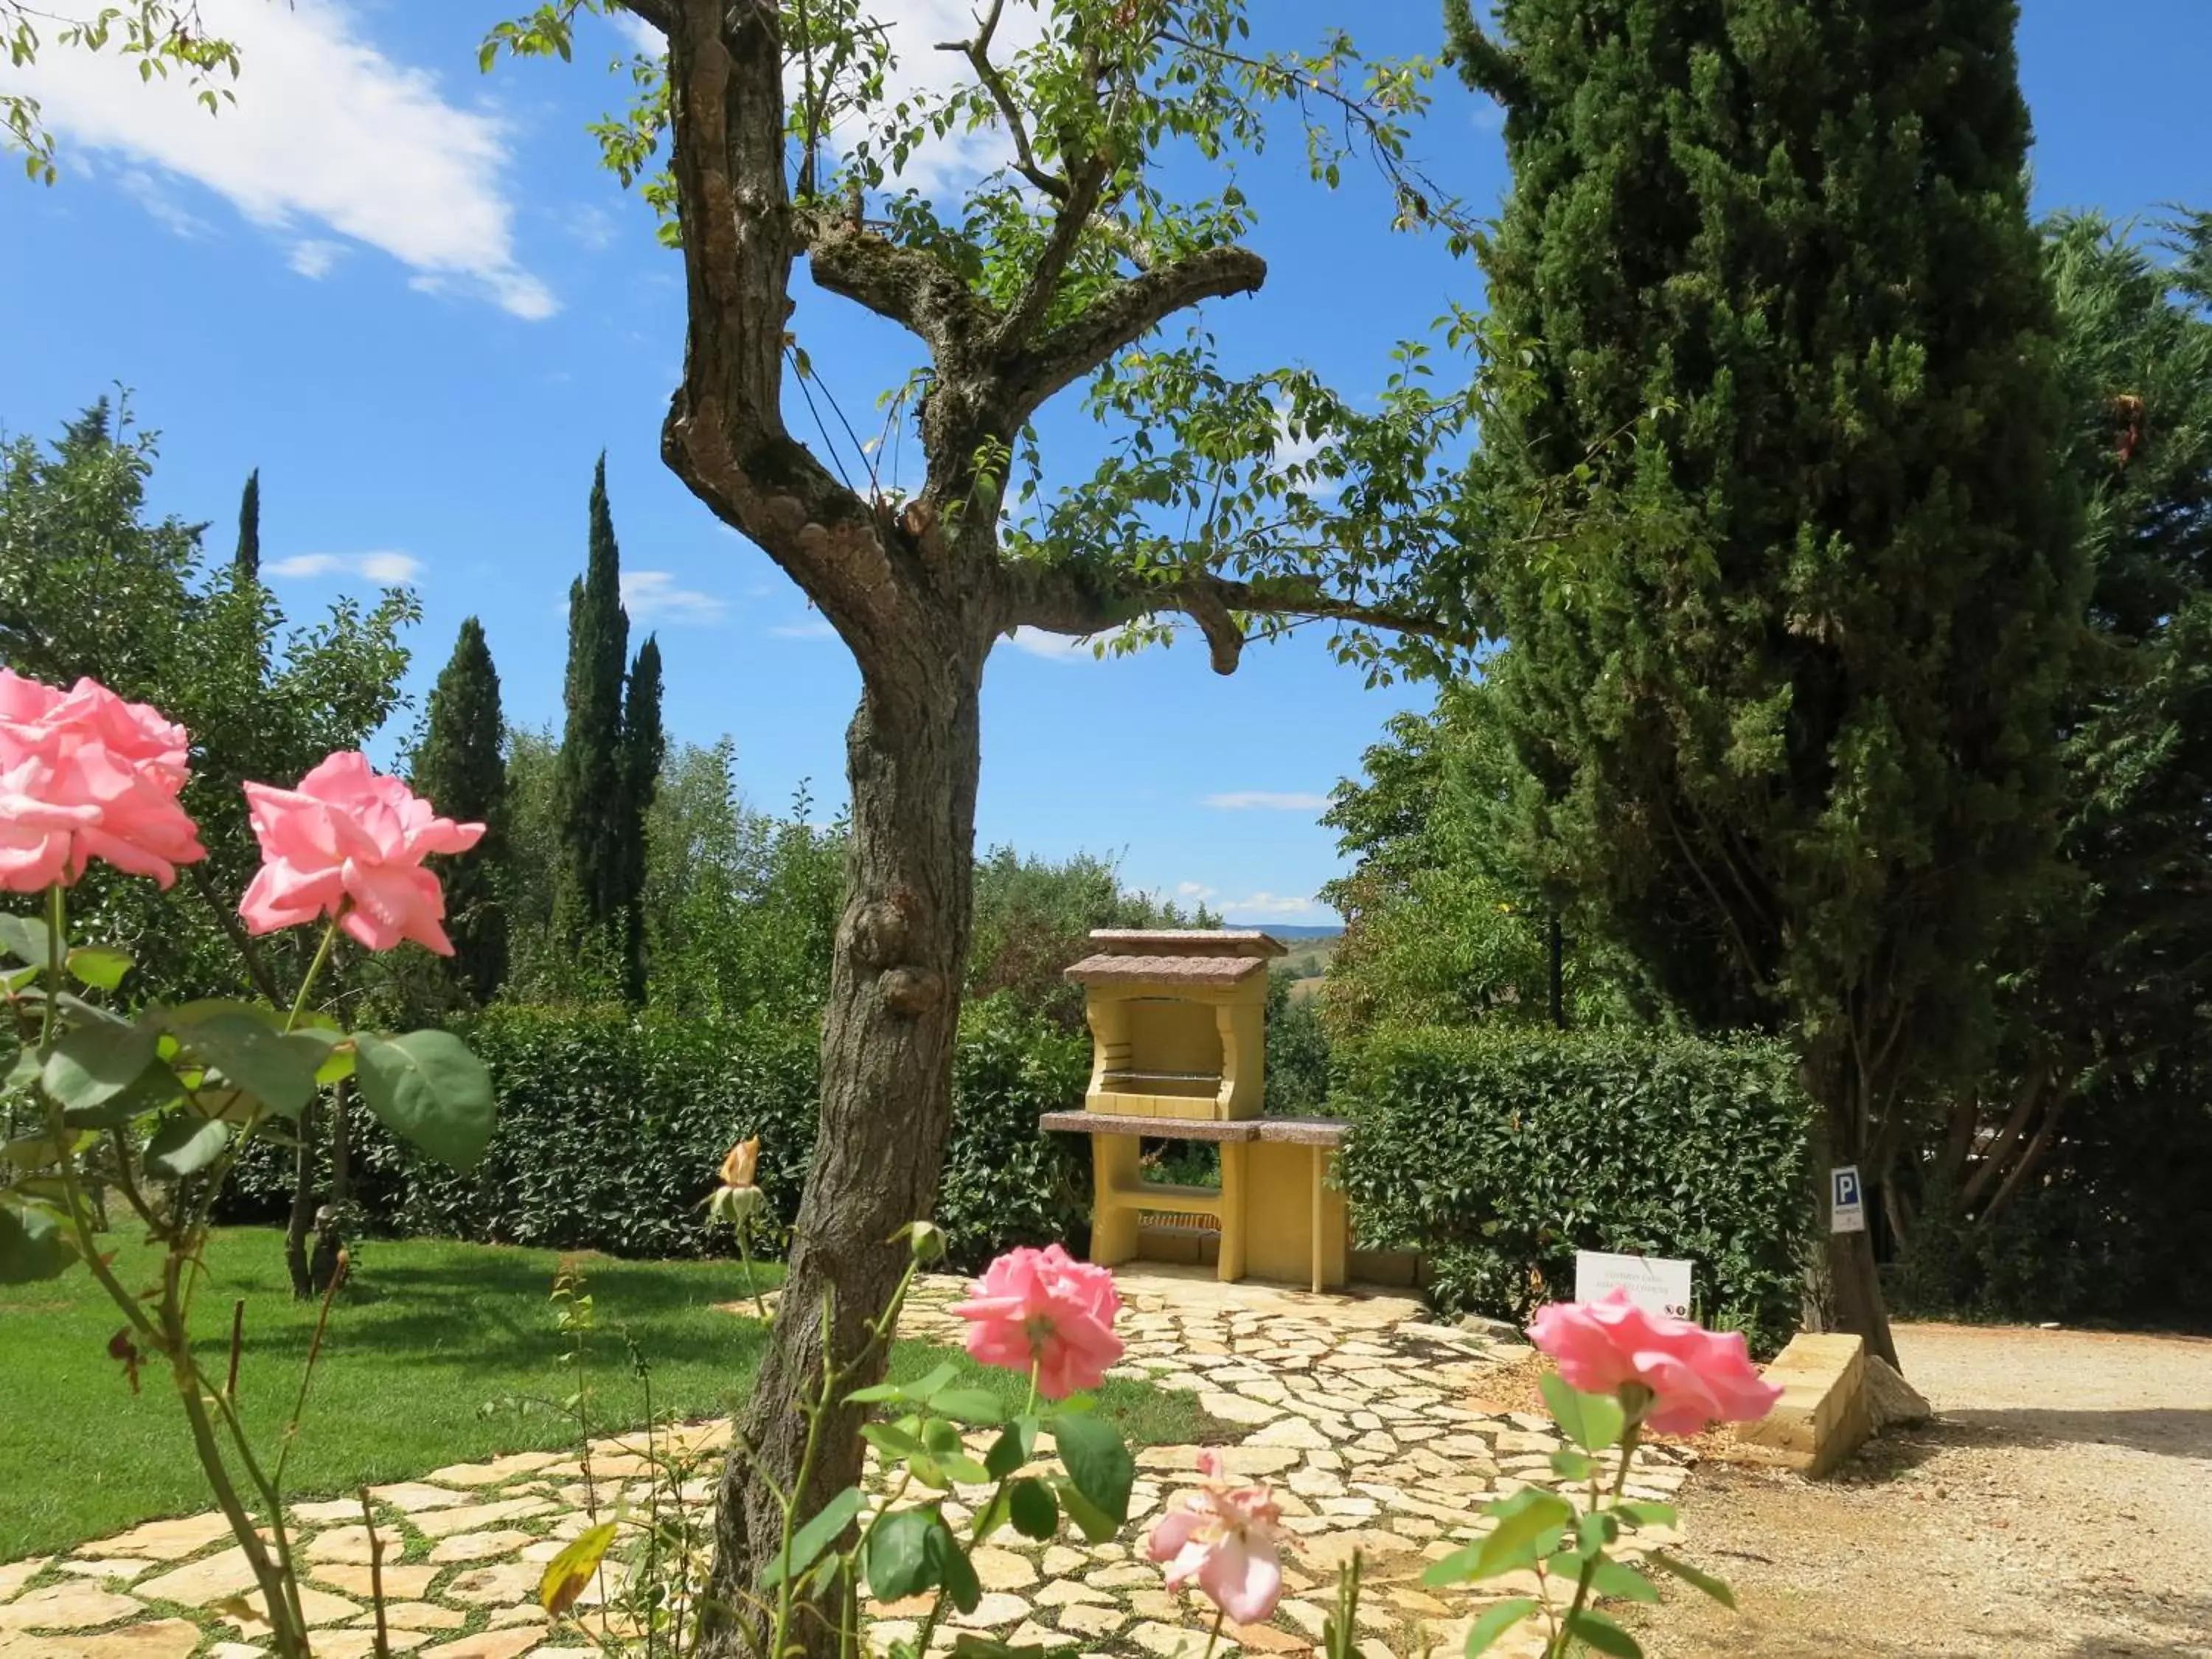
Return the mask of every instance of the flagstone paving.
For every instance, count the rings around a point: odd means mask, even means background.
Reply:
[[[1532,1485],[1551,1485],[1555,1431],[1540,1414],[1484,1413],[1470,1402],[1496,1358],[1480,1337],[1429,1323],[1419,1303],[1401,1296],[1327,1297],[1149,1271],[1121,1274],[1125,1374],[1192,1392],[1222,1428],[1226,1469],[1276,1489],[1289,1536],[1284,1603],[1268,1626],[1225,1627],[1218,1652],[1306,1656],[1321,1643],[1339,1569],[1357,1552],[1364,1563],[1358,1644],[1364,1659],[1458,1650],[1474,1603],[1457,1591],[1435,1595],[1418,1584],[1421,1570],[1468,1538],[1480,1504]],[[536,1606],[543,1565],[591,1521],[586,1502],[643,1501],[646,1446],[633,1435],[594,1444],[588,1463],[556,1454],[515,1454],[374,1489],[390,1652],[416,1659],[588,1659],[618,1624],[599,1583],[558,1624]],[[259,1659],[268,1630],[252,1611],[251,1577],[220,1516],[155,1522],[58,1557],[0,1565],[0,1659]],[[1169,1593],[1142,1547],[1152,1523],[1195,1474],[1200,1447],[1141,1449],[1128,1531],[1112,1544],[1019,1540],[978,1552],[982,1602],[941,1633],[946,1645],[959,1630],[1110,1659],[1199,1659],[1213,1624],[1211,1604]],[[295,1510],[304,1604],[318,1659],[358,1659],[374,1651],[368,1533],[356,1498],[301,1504]],[[956,1340],[960,1323],[945,1310],[966,1291],[963,1280],[931,1277],[917,1284],[901,1334]],[[1640,1451],[1627,1492],[1664,1500],[1685,1478],[1680,1455],[1663,1447]],[[703,1460],[685,1495],[702,1509],[712,1490],[708,1462],[726,1425],[680,1430],[681,1443]],[[877,1607],[871,1629],[880,1644],[916,1634],[924,1602]],[[1534,1650],[1536,1632],[1528,1627],[1492,1650],[1509,1656]],[[946,1507],[957,1522],[983,1493],[961,1489]],[[1496,1581],[1493,1594],[1531,1593],[1533,1577]]]

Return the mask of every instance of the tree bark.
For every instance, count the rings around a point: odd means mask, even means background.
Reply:
[[[842,1364],[862,1346],[865,1325],[885,1306],[910,1255],[899,1230],[931,1214],[951,1121],[951,1068],[971,920],[975,805],[980,769],[980,684],[992,634],[946,616],[931,647],[907,653],[902,672],[870,672],[848,737],[852,813],[848,896],[837,937],[823,1035],[819,1127],[773,1334],[721,1480],[706,1653],[718,1659],[750,1650],[737,1622],[783,1533],[781,1509],[744,1449],[781,1485],[793,1481],[805,1449],[806,1422],[799,1407],[820,1388],[823,1298],[835,1294],[830,1339]],[[812,1475],[795,1511],[801,1522],[860,1476],[865,1456],[858,1410],[839,1410],[824,1420]],[[802,1614],[793,1637],[807,1654],[834,1654],[836,1634],[821,1617]],[[882,1354],[850,1386],[880,1380]]]
[[[1819,1110],[1813,1138],[1813,1179],[1816,1193],[1815,1214],[1826,1280],[1818,1304],[1826,1327],[1863,1337],[1867,1351],[1901,1371],[1881,1285],[1870,1232],[1837,1233],[1832,1228],[1832,1170],[1839,1165],[1857,1164],[1862,1176],[1862,1193],[1883,1173],[1869,1166],[1865,1130],[1867,1121],[1861,1077],[1849,1060],[1831,1054],[1807,1064],[1802,1076]]]
[[[308,1300],[314,1295],[310,1272],[307,1241],[313,1229],[317,1200],[315,1184],[315,1102],[311,1099],[301,1113],[295,1129],[298,1136],[292,1194],[283,1252],[295,1299]]]

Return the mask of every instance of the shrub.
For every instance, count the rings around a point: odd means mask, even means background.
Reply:
[[[1793,1060],[1780,1045],[1755,1040],[1719,1042],[1613,1031],[1555,1033],[1419,1030],[1378,1036],[1346,1060],[1338,1104],[1352,1119],[1341,1175],[1363,1245],[1420,1249],[1429,1256],[1433,1297],[1443,1309],[1522,1319],[1537,1302],[1567,1293],[1577,1248],[1684,1257],[1695,1263],[1695,1291],[1705,1323],[1743,1329],[1762,1352],[1779,1345],[1796,1326],[1812,1215],[1808,1135],[1811,1109],[1796,1081]]]
[[[465,1035],[491,1071],[500,1102],[500,1124],[483,1163],[465,1176],[405,1158],[363,1112],[355,1115],[354,1194],[371,1224],[402,1232],[653,1258],[729,1250],[728,1236],[709,1237],[702,1205],[729,1146],[750,1133],[763,1138],[757,1178],[776,1225],[793,1220],[817,1127],[818,1036],[811,1028],[752,1021],[638,1018],[623,1012],[495,1007],[468,1023]],[[955,1123],[937,1209],[957,1268],[974,1268],[1011,1244],[1081,1243],[1088,1216],[1087,1160],[1080,1138],[1042,1136],[1036,1126],[1040,1113],[1079,1104],[1089,1069],[1088,1043],[994,998],[966,1011],[956,1064]],[[271,1147],[243,1166],[229,1219],[280,1218],[291,1190],[291,1154]]]

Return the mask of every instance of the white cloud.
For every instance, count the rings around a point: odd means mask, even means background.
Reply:
[[[1204,805],[1215,810],[1231,811],[1261,810],[1290,811],[1311,811],[1322,810],[1329,805],[1328,796],[1308,792],[1276,792],[1249,790],[1213,793],[1204,798]]]
[[[208,222],[179,205],[161,183],[143,169],[129,167],[118,175],[118,185],[152,217],[177,235],[190,240],[213,234],[215,228]]]
[[[1111,657],[1113,643],[1121,630],[1114,629],[1090,636],[1073,637],[1042,629],[1025,626],[1014,629],[1007,638],[1015,647],[1029,654],[1052,660],[1088,662],[1100,659],[1102,646],[1106,655]]]
[[[1316,915],[1322,908],[1311,896],[1287,896],[1261,890],[1240,900],[1224,902],[1214,907],[1226,917],[1240,920],[1271,920],[1291,921]]]
[[[1291,921],[1322,913],[1322,907],[1311,897],[1281,896],[1262,890],[1237,900],[1223,900],[1217,888],[1194,881],[1184,881],[1177,885],[1173,897],[1186,906],[1204,906],[1236,922],[1271,920]]]
[[[663,620],[677,624],[710,624],[722,622],[728,611],[727,600],[700,590],[679,587],[674,573],[655,570],[640,570],[623,573],[620,581],[621,603],[633,621]]]
[[[304,579],[331,575],[355,575],[384,585],[401,585],[413,582],[422,568],[420,561],[401,551],[380,550],[357,554],[317,553],[295,556],[274,562],[264,568],[266,575],[279,579]]]
[[[503,176],[509,157],[501,121],[447,101],[431,74],[388,58],[356,33],[355,9],[338,0],[198,0],[202,28],[239,43],[242,65],[233,102],[211,117],[181,74],[142,84],[131,60],[116,52],[46,52],[31,70],[0,69],[0,87],[40,98],[44,120],[70,144],[117,152],[196,181],[226,198],[252,222],[281,232],[309,222],[386,252],[420,275],[487,296],[514,316],[538,320],[558,309],[550,290],[517,262]]]
[[[885,77],[882,107],[886,110],[921,94],[935,105],[958,83],[972,77],[972,70],[962,54],[937,51],[939,43],[973,38],[981,6],[974,0],[875,0],[868,13],[884,27],[895,60]],[[940,137],[930,137],[907,161],[896,188],[914,187],[930,196],[963,185],[1008,162],[1014,155],[1010,136],[997,122],[971,133],[963,126]],[[1035,8],[1014,4],[1004,10],[992,43],[992,61],[1003,67],[1013,53],[1034,46],[1044,37],[1045,20]],[[657,56],[666,49],[664,36],[633,15],[617,12],[610,18],[629,49]],[[832,133],[832,143],[846,134]]]
[[[295,243],[288,256],[288,264],[295,272],[310,280],[319,280],[328,273],[347,250],[343,245],[324,240],[308,239]]]
[[[773,625],[767,630],[772,637],[796,640],[834,639],[837,637],[836,628],[824,617],[814,617],[801,621]]]

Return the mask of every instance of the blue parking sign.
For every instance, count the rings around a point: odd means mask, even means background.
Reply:
[[[1834,1233],[1864,1232],[1866,1228],[1862,1177],[1856,1165],[1836,1166],[1832,1171],[1831,1231]]]

